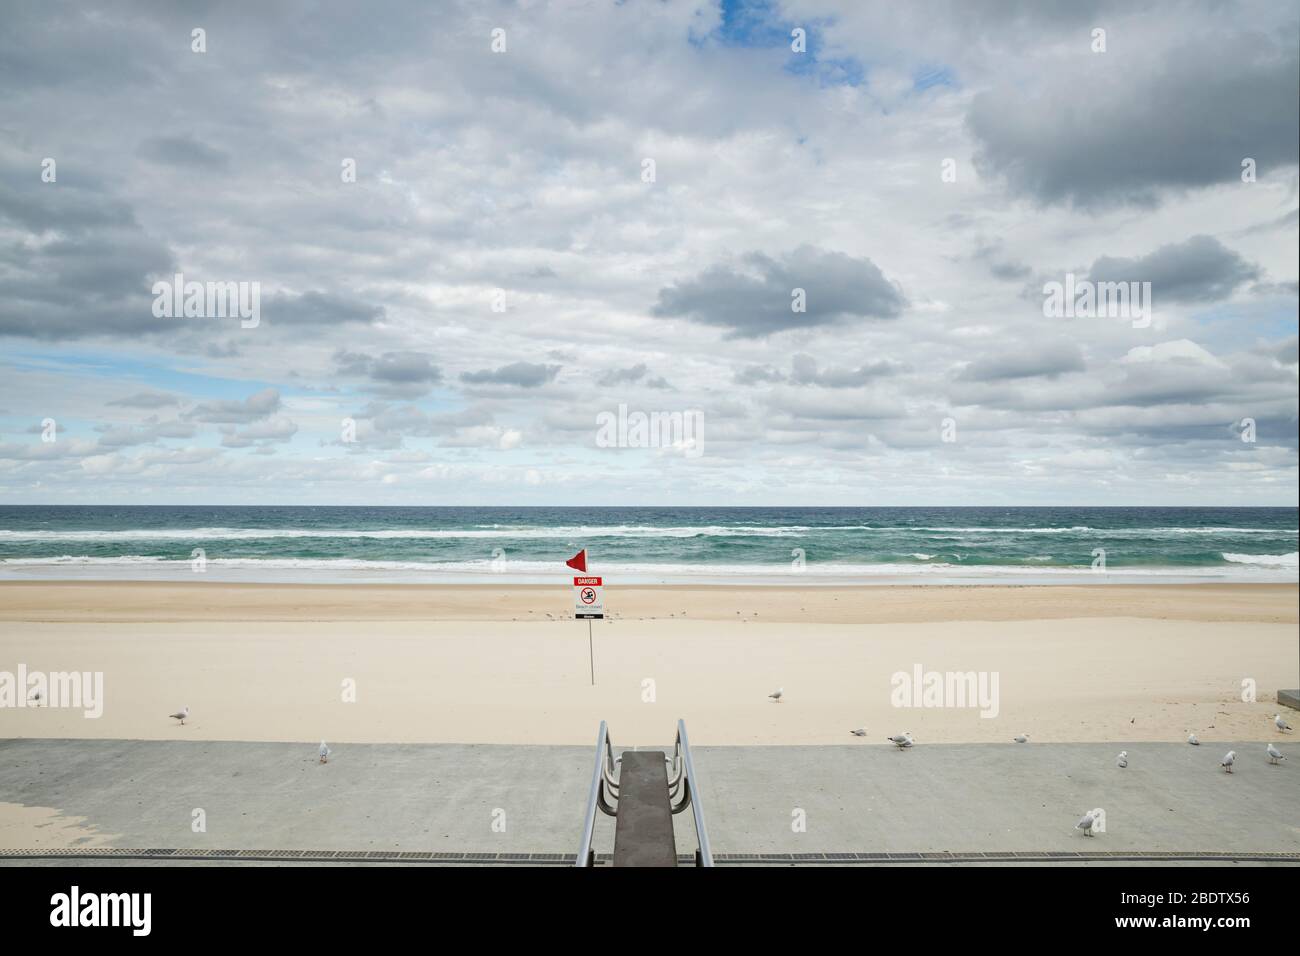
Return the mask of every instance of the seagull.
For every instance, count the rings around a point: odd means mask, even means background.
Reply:
[[[325,741],[322,740],[318,751],[320,764],[324,764],[328,762],[328,758],[331,752]]]
[[[1289,731],[1293,729],[1285,719],[1280,714],[1276,714],[1273,719],[1275,724],[1279,731]]]
[[[32,696],[28,698],[30,701],[34,701],[36,706],[40,707],[40,702],[42,698],[41,692],[37,689]]]
[[[183,726],[186,718],[189,716],[189,708],[186,704],[181,710],[170,715],[171,718],[178,719]]]
[[[886,739],[894,744],[901,750],[911,748],[914,742],[909,732],[904,732],[903,734],[895,735]]]
[[[779,704],[783,695],[783,688],[778,688],[776,691],[768,695],[770,699],[774,699]]]
[[[1271,742],[1267,746],[1267,751],[1271,764],[1276,764],[1281,760],[1287,759]]]
[[[1200,742],[1195,733],[1189,733],[1187,739],[1187,743],[1194,746],[1199,746]]]
[[[1121,751],[1118,756],[1116,762],[1117,767],[1122,769],[1127,767],[1128,763],[1128,756],[1127,751]]]
[[[1020,743],[1024,743],[1028,742],[1028,734],[1018,734],[1013,738],[1015,742]]]
[[[1221,766],[1225,768],[1226,772],[1230,774],[1233,772],[1232,767],[1235,760],[1235,751],[1229,751],[1221,761]]]
[[[1093,836],[1092,828],[1096,821],[1095,811],[1089,811],[1076,823],[1075,828],[1082,830],[1085,836]]]
[[[867,734],[867,730],[864,728],[860,728],[850,731],[851,734],[857,737],[865,737]]]

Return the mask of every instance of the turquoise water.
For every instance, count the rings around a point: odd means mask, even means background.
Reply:
[[[811,578],[978,578],[1055,579],[1064,574],[1091,574],[1102,549],[1107,573],[1123,575],[1285,581],[1297,578],[1297,510],[1288,508],[490,508],[0,506],[0,577],[160,578],[191,574],[200,548],[204,573],[220,572],[251,580],[318,580],[322,574],[361,580],[377,573],[394,580],[452,580],[481,573],[545,581],[566,574],[562,561],[583,546],[590,550],[594,571],[638,579],[805,574]]]

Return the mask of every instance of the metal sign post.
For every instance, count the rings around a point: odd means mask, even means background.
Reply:
[[[603,619],[603,579],[598,576],[575,576],[573,580],[575,592],[575,619],[587,619],[589,627],[589,661],[591,676],[591,683],[594,687],[594,650],[592,620]]]

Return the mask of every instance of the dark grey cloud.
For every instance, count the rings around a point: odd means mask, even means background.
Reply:
[[[814,385],[831,388],[849,388],[860,387],[880,378],[896,374],[903,369],[900,364],[889,360],[879,360],[861,365],[855,368],[830,367],[819,369],[816,361],[810,355],[799,353],[792,356],[789,382],[798,385]]]
[[[1030,267],[1019,261],[1008,257],[1004,254],[999,243],[980,242],[972,258],[984,264],[990,274],[996,278],[1008,281],[1025,280],[1033,273]]]
[[[333,355],[339,374],[367,379],[369,390],[384,397],[400,399],[414,399],[424,395],[443,380],[443,373],[428,354],[414,351],[389,351],[376,356],[363,353],[340,350]]]
[[[560,370],[561,365],[548,365],[523,362],[516,362],[494,369],[486,369],[461,373],[460,380],[470,385],[506,385],[524,388],[536,388],[553,381]]]
[[[1135,258],[1102,257],[1095,261],[1087,276],[1093,282],[1151,282],[1152,295],[1157,307],[1161,301],[1183,303],[1214,302],[1230,296],[1237,288],[1260,277],[1259,269],[1209,235],[1197,235],[1183,242],[1166,245],[1143,257]]]
[[[1086,368],[1083,356],[1078,346],[1069,341],[1042,343],[1025,343],[1014,349],[1003,350],[994,355],[972,361],[959,373],[958,378],[964,381],[991,382],[1042,376],[1054,378],[1064,373],[1082,371]]]
[[[745,385],[786,383],[799,386],[817,386],[827,388],[852,388],[861,387],[879,379],[897,374],[906,368],[902,364],[884,359],[871,362],[852,368],[831,366],[822,369],[811,355],[797,353],[791,357],[791,369],[788,374],[771,365],[750,364],[734,374],[735,383]]]
[[[1164,191],[1231,183],[1241,188],[1242,159],[1254,158],[1260,178],[1300,161],[1300,123],[1295,94],[1300,82],[1300,54],[1293,29],[1265,35],[1244,16],[1242,28],[1227,35],[1214,31],[1195,41],[1160,51],[1141,39],[1135,50],[1117,32],[1111,36],[1110,51],[1063,62],[1059,69],[1040,74],[1032,84],[1008,85],[978,93],[971,102],[966,125],[978,144],[974,160],[982,176],[1001,177],[1011,190],[1043,204],[1070,203],[1084,208],[1129,203],[1151,206],[1161,202]]]
[[[345,296],[314,291],[310,291],[299,295],[274,295],[262,304],[262,322],[271,327],[283,324],[325,326],[353,323],[368,324],[383,320],[386,314],[384,306],[367,303]]]
[[[139,148],[140,155],[147,160],[172,166],[198,169],[206,171],[217,171],[226,169],[229,165],[230,157],[227,153],[191,137],[184,136],[150,138],[142,142]]]
[[[735,372],[733,377],[735,382],[742,385],[771,384],[784,381],[786,377],[784,373],[774,366],[765,364],[751,364]]]
[[[1273,354],[1277,361],[1284,365],[1295,365],[1300,359],[1300,338],[1293,336],[1275,347]]]
[[[173,272],[175,261],[169,248],[143,231],[129,206],[92,188],[81,188],[64,182],[42,183],[29,169],[0,185],[0,228],[15,231],[19,240],[0,243],[0,334],[50,340],[156,332],[175,327],[177,320],[154,317],[151,287],[155,278]]]
[[[223,400],[204,402],[185,412],[182,417],[186,419],[201,422],[225,424],[246,424],[272,415],[281,408],[281,396],[276,388],[266,388],[242,400]]]
[[[651,376],[648,367],[645,363],[638,363],[628,368],[613,369],[605,373],[597,379],[597,386],[606,387],[640,384],[650,388],[661,389],[667,389],[671,387],[667,381],[661,376]]]
[[[257,421],[245,427],[223,426],[222,431],[223,435],[221,445],[228,448],[240,448],[255,447],[262,448],[274,443],[288,443],[298,431],[297,424],[284,417],[276,417]]]
[[[759,337],[790,329],[810,328],[853,318],[891,319],[899,315],[907,303],[901,291],[869,258],[855,259],[842,253],[825,251],[803,245],[784,257],[774,258],[757,251],[744,255],[737,265],[715,265],[696,276],[660,290],[652,315],[659,317],[683,317],[702,324],[723,327],[736,337]],[[806,292],[806,312],[792,310],[792,293],[797,288]]]

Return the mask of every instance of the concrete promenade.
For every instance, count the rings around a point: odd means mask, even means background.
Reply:
[[[1278,744],[1292,759],[1271,767],[1261,744],[984,744],[924,745],[902,753],[885,744],[797,747],[694,747],[703,804],[715,854],[1179,852],[1300,854],[1300,746],[1279,735]],[[335,753],[321,766],[312,743],[12,739],[0,741],[0,803],[8,821],[0,849],[103,847],[197,850],[286,850],[557,855],[556,862],[576,851],[594,752],[586,747],[331,743]],[[1079,815],[1097,806],[1106,810],[1107,832],[1089,839],[1072,828]],[[675,817],[679,853],[693,852],[696,841],[690,811]],[[602,815],[597,822],[596,852],[611,852],[615,821]],[[1234,775],[1222,773],[1218,760],[1230,748],[1238,753]],[[1114,766],[1119,749],[1130,752],[1127,770]],[[201,810],[206,831],[194,831],[195,810]]]

